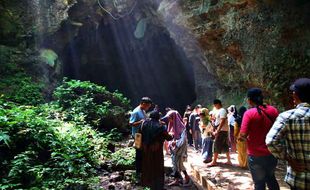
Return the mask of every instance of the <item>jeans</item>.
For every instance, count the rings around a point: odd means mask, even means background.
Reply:
[[[212,159],[213,151],[212,153],[213,145],[213,139],[212,141],[211,137],[205,137],[207,138],[202,138],[202,156],[203,160],[212,160]]]
[[[267,156],[248,156],[248,161],[249,167],[255,186],[255,190],[265,190],[267,183],[269,190],[279,190],[279,186],[274,174],[275,174],[275,169],[277,165],[277,160],[273,155],[269,155]]]

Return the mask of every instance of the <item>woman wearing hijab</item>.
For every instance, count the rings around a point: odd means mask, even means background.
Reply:
[[[167,119],[168,125],[168,133],[173,135],[173,139],[174,140],[169,143],[169,149],[170,149],[173,166],[173,169],[175,180],[169,184],[169,186],[176,185],[188,185],[190,182],[190,177],[189,177],[183,164],[187,151],[187,141],[186,130],[185,126],[182,121],[182,118],[178,112],[174,110],[170,110],[172,111],[167,112],[166,116],[162,119],[164,120]],[[182,177],[181,172],[185,175],[185,180],[183,184],[182,183]]]
[[[150,118],[145,121],[142,125],[141,129],[142,135],[142,169],[141,182],[143,186],[151,188],[151,190],[162,190],[164,187],[164,167],[163,144],[164,140],[172,140],[172,136],[169,135],[165,129],[165,127],[161,125],[159,120],[160,116],[159,112],[156,110],[150,113]]]
[[[212,130],[213,128],[210,122],[209,110],[206,108],[202,108],[201,111],[200,115],[199,113],[200,118],[200,122],[199,126],[202,132],[202,154],[203,162],[206,163],[211,162],[212,160],[212,148],[213,144],[212,135]]]
[[[243,168],[246,168],[248,164],[247,159],[247,146],[245,141],[242,141],[236,140],[236,145],[238,154],[238,158],[239,166]],[[237,139],[239,135],[241,126],[241,121],[242,123],[243,116],[246,110],[247,110],[246,107],[242,106],[239,109],[239,110],[236,120],[235,118],[234,131],[234,135],[235,139]]]

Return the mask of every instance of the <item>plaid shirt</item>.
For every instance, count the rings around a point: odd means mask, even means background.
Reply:
[[[309,104],[305,103],[301,103],[294,109],[281,113],[276,120],[274,124],[267,135],[266,139],[266,143],[269,149],[276,158],[284,159],[290,157],[298,161],[298,163],[303,163],[306,167],[306,172],[297,172],[293,171],[292,167],[288,165],[285,180],[289,185],[298,189],[309,189],[310,179],[310,113],[310,108]]]

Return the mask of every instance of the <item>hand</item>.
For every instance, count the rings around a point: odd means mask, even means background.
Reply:
[[[144,119],[141,119],[139,122],[141,125],[144,121]]]
[[[192,129],[189,130],[190,134],[192,134]]]

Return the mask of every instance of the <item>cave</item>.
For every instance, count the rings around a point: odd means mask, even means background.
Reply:
[[[51,37],[46,39],[45,46],[54,46],[61,59],[63,76],[74,79],[87,80],[107,87],[108,90],[114,91],[116,90],[122,93],[131,100],[132,106],[137,106],[142,96],[150,96],[162,111],[166,107],[171,107],[178,110],[183,111],[187,105],[192,103],[196,98],[194,73],[192,63],[186,56],[182,48],[177,45],[163,25],[159,24],[154,24],[154,18],[151,18],[139,9],[134,14],[118,19],[114,19],[108,16],[99,17],[93,13],[89,15],[87,11],[82,16],[80,12],[81,3],[77,5],[69,10],[69,19],[61,24],[61,28]],[[139,22],[143,19],[147,19],[144,29],[138,38],[136,34]],[[73,17],[79,18],[81,23],[77,24],[72,22]],[[59,48],[59,43],[54,42],[62,40],[62,48]]]

